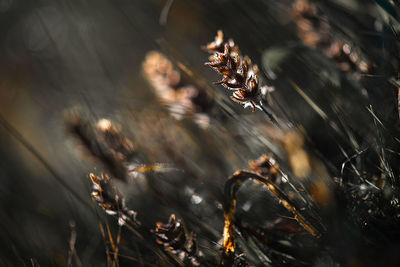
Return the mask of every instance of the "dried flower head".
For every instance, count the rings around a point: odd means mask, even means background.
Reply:
[[[250,170],[262,176],[268,176],[272,178],[272,181],[276,181],[276,179],[279,173],[279,166],[273,158],[263,154],[258,159],[254,160],[249,160],[249,162]]]
[[[133,143],[129,139],[122,135],[120,131],[114,126],[110,120],[105,119],[101,119],[96,123],[96,128],[98,135],[107,146],[112,154],[113,153],[116,157],[121,159],[121,161],[127,161],[131,159],[135,154]]]
[[[185,230],[183,225],[180,220],[176,220],[175,215],[172,213],[167,224],[163,224],[161,221],[156,224],[156,229],[153,231],[156,237],[156,242],[161,245],[162,245],[165,250],[170,252],[178,256],[181,261],[189,263],[193,266],[200,266],[200,257],[202,256],[202,252],[198,249],[197,242],[193,235],[193,233],[188,237]]]
[[[253,109],[260,108],[262,98],[263,90],[260,85],[259,70],[257,65],[253,64],[247,56],[242,56],[239,48],[231,38],[226,42],[223,41],[223,33],[220,29],[218,32],[214,42],[208,44],[205,48],[208,52],[214,54],[209,58],[210,62],[204,63],[211,67],[223,76],[221,80],[217,83],[233,91],[231,98],[234,101],[243,104],[245,108],[250,105]]]
[[[210,119],[207,113],[209,112],[212,105],[211,98],[209,98],[205,91],[195,85],[184,82],[181,77],[181,73],[177,70],[169,59],[158,51],[152,51],[147,54],[142,66],[144,75],[151,85],[161,102],[169,107],[169,111],[174,118],[179,120],[187,116],[193,117],[194,121],[202,128],[208,128]]]
[[[99,177],[91,173],[89,176],[91,180],[92,184],[92,190],[91,194],[92,198],[98,205],[104,209],[107,214],[117,217],[120,225],[129,224],[137,224],[136,216],[136,212],[127,208],[125,204],[125,200],[117,191],[111,184],[109,175],[103,174]]]
[[[342,71],[354,73],[355,71],[368,72],[371,68],[371,64],[362,59],[357,48],[345,41],[334,37],[332,33],[332,28],[326,15],[319,10],[316,4],[308,0],[296,0],[292,7],[292,16],[297,27],[297,32],[299,37],[303,42],[305,44],[312,47],[320,49],[324,52],[327,57],[331,58]]]
[[[175,215],[172,213],[167,224],[160,223],[159,221],[156,225],[155,234],[157,243],[162,244],[166,250],[175,251],[182,248],[186,242],[186,236],[185,231],[182,224],[180,220],[176,220]]]
[[[103,119],[99,120],[96,126],[76,114],[67,119],[67,130],[78,138],[83,146],[95,157],[100,160],[113,176],[116,178],[126,182],[129,176],[129,172],[128,168],[129,162],[135,155],[135,151],[132,142],[121,133],[109,120]]]

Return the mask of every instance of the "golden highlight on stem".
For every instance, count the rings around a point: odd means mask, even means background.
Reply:
[[[234,225],[235,207],[235,203],[233,207],[228,212],[224,214],[225,222],[225,224],[223,234],[223,243],[224,253],[227,254],[233,254],[235,251],[234,233],[233,232]],[[237,200],[233,200],[234,203]]]

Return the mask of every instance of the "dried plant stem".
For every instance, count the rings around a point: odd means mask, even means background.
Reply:
[[[72,259],[74,256],[75,261],[77,266],[82,266],[82,264],[77,254],[75,247],[76,240],[77,236],[75,228],[75,222],[71,220],[70,225],[71,231],[71,235],[69,243],[70,249],[68,254],[68,258],[67,265],[68,267],[72,266]]]
[[[315,227],[298,211],[294,205],[274,183],[270,181],[268,176],[260,176],[259,174],[249,171],[238,171],[232,176],[231,176],[225,184],[225,198],[224,212],[225,224],[223,234],[223,254],[221,262],[221,266],[228,266],[232,264],[235,252],[235,243],[233,229],[234,231],[236,202],[236,194],[240,187],[246,180],[251,179],[255,180],[267,186],[269,190],[274,196],[278,198],[283,206],[294,214],[294,217],[300,225],[314,237],[319,238],[321,235]]]
[[[272,114],[266,110],[266,108],[262,105],[260,105],[261,110],[263,111],[272,123],[276,126],[280,128],[282,128],[278,122]]]
[[[107,238],[105,232],[104,227],[101,221],[99,221],[99,227],[101,234],[103,238],[103,240],[106,250],[107,264],[108,267],[111,266],[111,259],[109,247],[106,240],[107,240]]]

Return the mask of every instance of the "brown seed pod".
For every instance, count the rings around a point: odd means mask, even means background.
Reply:
[[[192,232],[188,237],[181,221],[176,219],[175,215],[171,213],[168,223],[166,224],[159,222],[156,224],[156,228],[152,231],[155,235],[157,243],[163,246],[164,250],[165,250],[174,254],[177,255],[182,262],[189,264],[193,266],[199,266],[201,261],[202,253],[198,248],[197,242]]]
[[[156,51],[152,51],[147,54],[142,66],[144,77],[148,80],[160,102],[168,107],[171,115],[178,120],[188,117],[193,118],[194,122],[202,128],[208,128],[210,119],[208,114],[212,106],[211,98],[209,98],[205,91],[199,87],[186,82],[182,79],[180,71],[175,68],[171,60],[161,53]]]
[[[114,216],[118,218],[118,222],[121,226],[127,224],[134,225],[138,223],[136,219],[136,212],[127,208],[125,204],[125,199],[119,194],[115,188],[113,188],[110,182],[110,177],[105,174],[100,175],[102,176],[97,176],[92,173],[89,176],[92,183],[92,190],[91,194],[92,198],[98,205],[104,209],[107,214]]]
[[[259,70],[257,65],[253,64],[247,56],[242,56],[239,48],[232,39],[231,39],[226,42],[223,41],[223,35],[222,31],[218,31],[215,41],[208,44],[204,47],[208,52],[214,54],[209,58],[210,62],[204,63],[222,75],[222,79],[216,84],[220,84],[228,89],[233,91],[231,98],[234,101],[244,105],[244,107],[251,106],[254,112],[257,107],[261,109],[262,91],[263,91],[260,85]]]
[[[129,173],[128,164],[135,155],[135,151],[132,142],[127,138],[108,120],[102,118],[95,126],[91,123],[77,114],[74,114],[66,120],[67,131],[75,136],[80,141],[82,145],[92,156],[101,161],[108,170],[112,176],[125,182],[129,179]]]

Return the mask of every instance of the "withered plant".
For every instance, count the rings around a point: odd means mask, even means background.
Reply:
[[[320,49],[327,57],[331,58],[342,71],[352,74],[359,72],[362,73],[368,73],[372,68],[371,63],[362,58],[359,48],[343,38],[339,38],[334,36],[329,20],[313,1],[305,0],[295,0],[292,6],[292,16],[297,28],[297,32],[300,39],[307,45],[311,47]]]
[[[14,266],[1,257],[7,253],[25,264],[27,252],[31,265],[38,266],[45,256],[50,258],[48,265],[89,266],[247,266],[399,266],[400,230],[400,148],[398,112],[399,64],[400,8],[396,1],[326,0],[285,0],[281,1],[165,1],[161,18],[163,30],[152,32],[154,18],[146,20],[146,11],[131,17],[126,12],[132,9],[130,1],[105,1],[118,5],[118,18],[111,21],[137,26],[134,50],[128,41],[96,46],[80,31],[90,25],[86,17],[78,19],[79,39],[85,40],[84,56],[99,59],[95,70],[107,77],[98,83],[110,89],[81,94],[91,116],[74,113],[66,118],[66,132],[77,140],[87,157],[78,158],[74,147],[64,147],[63,138],[44,140],[36,150],[25,138],[34,136],[28,122],[19,132],[12,125],[19,122],[19,116],[29,110],[32,92],[22,94],[24,101],[19,112],[8,117],[0,115],[0,125],[24,146],[6,150],[4,181],[10,176],[8,191],[0,187],[4,216],[0,238],[5,241],[0,250],[0,266]],[[44,18],[32,34],[41,42],[27,34],[25,44],[35,50],[53,43],[61,58],[70,59],[63,44],[64,38],[59,37],[59,24],[48,4],[33,17]],[[37,236],[36,227],[49,228],[70,221],[69,243],[47,248],[47,242],[56,244],[51,238],[30,242],[25,236]],[[60,198],[53,184],[42,183],[43,169],[72,197],[62,204],[71,208],[60,209],[59,202],[43,201],[40,194],[46,190]],[[20,96],[12,91],[21,84],[0,81],[0,100]],[[17,66],[30,65],[42,54],[36,51],[18,56]],[[103,58],[103,52],[114,46],[121,47],[120,63]],[[225,38],[222,30],[218,31],[215,40],[200,48],[217,29],[212,24],[235,36],[235,41]],[[55,150],[62,158],[49,159],[59,168],[64,167],[65,178],[46,160]],[[34,200],[30,203],[23,198],[17,210],[9,200],[24,194]],[[28,171],[19,170],[21,160],[27,163],[31,154],[37,159]],[[85,70],[77,65],[83,58],[73,57],[62,66]],[[257,114],[244,111],[230,100],[254,111],[261,109],[272,123]],[[32,243],[39,244],[42,259],[27,249]],[[31,175],[25,190],[16,173]],[[36,216],[30,222],[28,214],[19,211],[29,204]],[[211,67],[221,78],[215,85],[209,76]],[[136,1],[136,6],[158,4],[164,1]],[[216,90],[221,86],[232,94],[229,99]],[[70,168],[62,149],[79,168]],[[88,73],[73,73],[79,85],[79,76],[98,77]],[[81,7],[86,5],[62,5],[64,11]],[[86,7],[84,12],[73,12],[73,18],[92,12]],[[88,187],[76,182],[80,172]],[[7,50],[1,58],[6,60],[15,56]],[[103,8],[96,8],[96,17],[103,18]],[[5,166],[12,157],[18,168]],[[8,4],[0,3],[0,12],[6,12]],[[98,114],[117,120],[97,119]],[[67,100],[61,99],[53,105],[64,105]],[[17,238],[8,233],[9,228],[15,230]],[[31,66],[46,65],[47,59]],[[14,45],[14,35],[6,41]],[[24,149],[30,152],[29,157],[20,152]],[[196,34],[200,40],[187,40]],[[0,102],[8,108],[15,104]],[[12,1],[11,12],[18,1]],[[274,11],[287,16],[283,19]]]
[[[164,250],[177,256],[180,261],[185,265],[200,266],[202,261],[203,253],[198,249],[198,245],[193,233],[188,236],[184,227],[181,221],[176,219],[174,214],[171,214],[169,220],[167,224],[163,224],[162,222],[158,222],[155,229],[152,231],[156,238],[156,242],[162,246]]]
[[[97,124],[94,125],[82,117],[78,114],[73,114],[67,118],[66,127],[68,132],[76,136],[84,148],[97,159],[101,161],[111,174],[116,178],[126,182],[129,178],[130,172],[129,167],[129,163],[134,158],[135,154],[132,142],[121,134],[117,129],[109,120],[103,119],[99,120]]]
[[[170,113],[174,118],[179,120],[185,118],[185,117],[192,118],[199,127],[206,129],[209,127],[210,119],[210,113],[213,105],[212,100],[207,94],[206,92],[194,84],[190,84],[183,79],[183,75],[165,55],[157,51],[152,51],[147,54],[142,66],[142,69],[144,76],[149,82],[160,102],[168,107]]]
[[[209,58],[210,62],[204,63],[222,75],[222,79],[217,83],[232,91],[231,99],[236,102],[242,104],[245,108],[250,106],[254,112],[257,108],[263,110],[273,123],[278,123],[277,122],[273,115],[264,108],[263,104],[265,96],[273,88],[266,85],[262,86],[258,66],[252,62],[248,56],[243,56],[239,48],[231,38],[225,42],[222,30],[219,30],[214,41],[208,44],[203,49],[212,54]]]
[[[291,191],[287,191],[286,188],[290,182],[288,180],[288,176],[282,172],[274,159],[263,154],[258,160],[253,161],[249,161],[250,169],[237,171],[229,178],[225,184],[225,199],[224,210],[225,224],[223,232],[223,254],[221,264],[223,266],[231,266],[235,261],[235,252],[236,248],[234,227],[240,227],[240,223],[236,219],[236,209],[237,201],[236,194],[242,184],[247,180],[252,180],[257,183],[265,186],[273,196],[275,196],[284,207],[293,214],[295,220],[311,235],[316,238],[320,238],[325,230],[323,225],[319,224],[317,218],[312,218],[313,223],[305,217],[312,215],[306,208],[297,206],[295,193],[299,193],[293,187]]]
[[[115,186],[112,186],[110,179],[112,179],[108,175],[103,173],[100,177],[92,173],[89,175],[92,183],[92,190],[91,195],[93,200],[108,214],[114,216],[118,219],[118,222],[121,226],[127,224],[133,226],[137,224],[136,216],[136,212],[127,208],[126,206],[124,197],[118,192]]]

